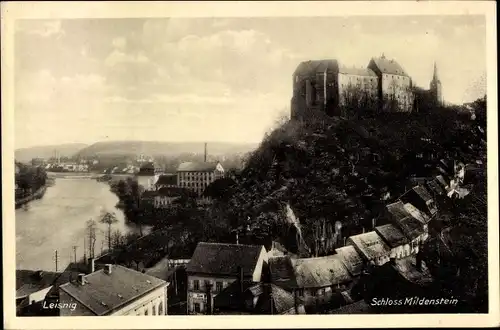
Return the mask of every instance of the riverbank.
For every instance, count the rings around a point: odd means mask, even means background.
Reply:
[[[16,200],[15,203],[15,208],[18,209],[30,202],[36,199],[41,199],[45,193],[47,188],[47,185],[44,186],[40,188],[32,194]]]

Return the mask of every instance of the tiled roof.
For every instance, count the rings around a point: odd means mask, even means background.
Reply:
[[[352,279],[348,271],[338,255],[332,255],[330,256],[311,258],[293,259],[291,260],[294,271],[295,279],[299,288],[316,288],[329,286],[342,283],[350,282]]]
[[[405,218],[398,221],[398,224],[401,229],[405,235],[405,236],[411,240],[413,240],[424,233],[424,231],[422,223],[418,220],[411,216],[409,216]]]
[[[342,66],[339,69],[339,73],[341,73],[349,75],[364,76],[368,76],[377,77],[374,71],[370,69],[366,68],[353,68]]]
[[[287,289],[296,288],[297,284],[291,260],[289,256],[285,256],[281,257],[277,257],[269,258],[269,269],[271,276],[271,281],[275,284]]]
[[[356,235],[349,238],[354,244],[358,250],[363,256],[367,260],[372,260],[379,257],[386,256],[390,255],[390,249],[379,235],[374,231],[372,231],[367,233]]]
[[[157,181],[154,183],[157,185],[177,185],[177,175],[175,174],[164,174],[159,176]]]
[[[398,221],[405,218],[411,214],[405,209],[404,204],[402,201],[398,200],[398,201],[391,204],[388,204],[386,207],[389,213],[394,217],[396,221]]]
[[[61,273],[40,271],[24,270],[16,270],[16,298],[20,298],[52,286]]]
[[[112,270],[110,274],[106,274],[103,269],[85,276],[86,281],[85,285],[81,285],[75,281],[64,284],[60,288],[89,309],[96,315],[105,315],[120,307],[149,292],[166,284],[166,282],[155,277],[118,265],[112,265]]]
[[[382,74],[391,74],[404,76],[408,76],[407,74],[400,65],[399,63],[394,60],[385,58],[386,57],[378,57],[376,58],[372,58],[373,61]]]
[[[326,59],[324,60],[313,60],[301,62],[296,69],[293,75],[302,75],[300,76],[309,75],[313,75],[317,72],[324,72],[325,70],[336,71],[338,70],[338,64],[337,60],[333,59]]]
[[[238,275],[238,265],[242,268],[244,276],[252,276],[261,252],[265,251],[264,246],[258,246],[235,244],[212,243],[200,242],[196,248],[190,262],[187,266],[186,271],[190,273],[198,273],[220,275]]]
[[[432,196],[430,194],[424,187],[420,186],[415,186],[412,190],[421,198],[426,202],[430,200],[432,200]]]
[[[390,247],[393,248],[403,245],[408,243],[408,239],[404,235],[397,227],[391,224],[387,224],[382,226],[376,227],[375,230]]]
[[[177,171],[180,172],[214,172],[218,163],[216,162],[184,162],[179,165]]]
[[[356,276],[360,275],[363,269],[364,265],[363,259],[361,257],[353,246],[344,246],[335,250],[336,252],[341,258],[345,266],[351,274],[351,275]]]
[[[410,203],[405,203],[404,206],[405,208],[411,215],[412,216],[418,220],[423,224],[427,224],[429,223],[431,219],[429,216],[418,209]]]

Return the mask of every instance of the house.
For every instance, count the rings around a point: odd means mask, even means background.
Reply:
[[[273,284],[260,282],[256,283],[252,281],[245,281],[241,283],[238,280],[232,283],[215,297],[214,302],[214,308],[215,314],[232,314],[243,315],[247,314],[268,315],[301,314],[305,314],[305,308],[302,299],[279,287]]]
[[[153,184],[155,180],[155,177],[163,172],[162,168],[153,162],[149,161],[142,164],[139,170],[136,174],[136,177],[138,181],[139,185],[143,186],[145,190],[150,190],[154,189]]]
[[[399,228],[408,239],[410,247],[410,253],[412,254],[417,253],[419,249],[419,245],[427,239],[428,235],[427,229],[427,225],[423,224],[419,219],[413,217],[411,213],[407,211],[402,201],[397,201],[397,202],[390,204],[386,206],[388,216],[393,225]]]
[[[336,254],[339,255],[344,265],[347,269],[352,277],[357,277],[361,275],[363,271],[365,266],[364,261],[357,251],[355,247],[351,245],[349,245],[342,247],[335,250]]]
[[[346,244],[354,247],[363,259],[368,263],[377,265],[381,265],[389,261],[391,252],[391,250],[379,235],[374,231],[365,233],[349,237]]]
[[[155,191],[154,198],[154,208],[168,208],[173,206],[177,200],[181,199],[182,193],[182,189],[174,187],[163,187]]]
[[[288,291],[293,293],[297,292],[298,296],[303,299],[306,307],[321,305],[329,302],[335,292],[343,290],[349,286],[352,282],[352,278],[347,269],[338,255],[331,255],[322,257],[293,259],[287,256],[272,258],[269,262],[269,269],[272,283],[279,286]]]
[[[410,255],[410,248],[409,241],[403,233],[399,228],[392,224],[386,224],[386,225],[375,227],[375,231],[384,241],[389,247],[391,249],[390,254],[390,258],[395,258],[399,259]]]
[[[177,174],[173,173],[175,174],[167,173],[169,174],[162,174],[158,175],[155,182],[154,183],[155,189],[158,190],[162,188],[168,188],[177,187]]]
[[[16,270],[16,306],[19,313],[24,308],[29,305],[35,304],[43,301],[57,279],[62,273],[25,270]]]
[[[438,210],[436,205],[432,196],[426,188],[420,185],[417,185],[407,192],[400,197],[400,200],[406,203],[410,203],[416,207],[416,208],[425,213],[430,217],[436,216]]]
[[[242,281],[247,280],[258,282],[262,279],[263,271],[267,266],[268,259],[266,250],[264,246],[258,246],[235,244],[213,243],[199,242],[186,269],[188,280],[188,291],[187,295],[188,303],[188,312],[197,314],[206,312],[213,308],[213,298],[231,283],[239,279]],[[211,299],[207,300],[209,294]]]
[[[177,170],[177,183],[180,188],[186,188],[196,192],[197,196],[201,196],[207,186],[216,180],[224,177],[225,170],[219,162],[185,162],[180,164]]]
[[[59,289],[60,301],[61,306],[70,306],[73,308],[61,308],[61,316],[84,316],[147,315],[166,315],[167,297],[167,291],[168,283],[155,277],[118,265],[107,264],[104,269],[99,270],[87,275],[80,274],[77,280],[61,285]]]

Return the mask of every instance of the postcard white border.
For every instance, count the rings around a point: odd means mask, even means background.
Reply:
[[[499,325],[499,244],[497,134],[496,3],[492,1],[386,1],[363,2],[359,1],[319,2],[177,2],[74,2],[1,2],[2,28],[2,62],[2,183],[4,295],[4,325],[6,329],[105,329],[133,328],[137,329],[172,328],[184,329],[193,328],[221,329],[232,328],[285,328],[380,327],[384,328],[425,326],[446,327],[489,326]],[[15,229],[15,210],[6,206],[14,205],[13,190],[14,183],[13,102],[13,27],[15,19],[40,19],[154,17],[274,17],[378,15],[459,15],[480,14],[486,17],[487,33],[488,154],[489,268],[489,314],[457,315],[430,314],[424,315],[347,315],[267,316],[179,316],[149,317],[146,323],[144,317],[81,317],[67,318],[15,317],[15,271]]]

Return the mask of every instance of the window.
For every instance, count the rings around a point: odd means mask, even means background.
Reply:
[[[146,307],[144,315],[146,315],[147,317],[148,313],[148,309]]]
[[[155,316],[156,314],[156,307],[157,306],[153,305],[152,310],[152,315]]]
[[[205,291],[207,289],[210,284],[210,281],[206,280],[204,281]]]
[[[160,301],[158,309],[158,315],[163,315],[163,302]]]
[[[222,291],[223,287],[223,283],[221,282],[216,282],[216,292],[218,292],[218,293]]]
[[[305,296],[304,295],[304,289],[298,289],[298,295],[301,297]]]
[[[199,290],[199,280],[194,280],[193,283],[193,289],[195,290]]]
[[[315,297],[317,293],[317,291],[313,289],[311,291],[311,296]]]
[[[201,311],[200,304],[198,303],[194,303],[194,312],[196,313],[200,313]]]

